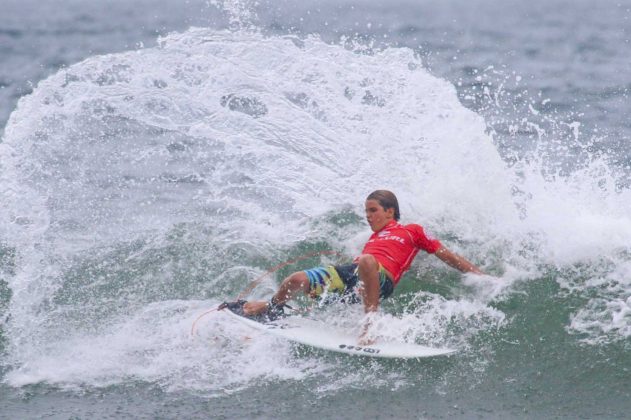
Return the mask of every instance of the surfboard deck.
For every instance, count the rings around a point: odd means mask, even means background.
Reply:
[[[331,326],[319,321],[297,316],[290,316],[277,320],[263,323],[241,316],[227,308],[222,311],[240,322],[260,331],[298,343],[316,348],[335,352],[372,357],[402,359],[435,357],[453,354],[456,350],[448,348],[434,348],[415,344],[385,341],[378,341],[374,344],[365,346],[357,345],[357,336],[342,329]]]

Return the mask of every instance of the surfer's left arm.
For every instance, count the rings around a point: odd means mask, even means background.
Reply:
[[[374,344],[376,342],[376,338],[370,334],[370,329],[372,325],[372,318],[375,312],[368,312],[361,323],[360,332],[358,340],[358,345],[362,346],[366,346]]]
[[[463,257],[459,255],[454,253],[448,249],[443,246],[434,254],[442,261],[464,273],[469,273],[469,272],[481,275],[485,274],[479,269],[479,268],[467,260]]]

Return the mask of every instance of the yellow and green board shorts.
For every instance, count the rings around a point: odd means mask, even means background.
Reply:
[[[347,295],[356,294],[355,289],[359,280],[357,264],[348,264],[344,265],[317,267],[304,271],[309,279],[309,295],[313,297],[320,297],[325,291],[329,293],[336,293],[342,295]],[[384,268],[380,264],[379,267],[380,297],[385,298],[392,294],[394,287],[392,280],[388,276]]]

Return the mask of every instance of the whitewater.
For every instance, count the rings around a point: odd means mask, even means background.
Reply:
[[[65,411],[46,410],[42,395],[51,394],[56,403],[88,415],[81,401],[104,401],[92,413],[102,414],[126,400],[141,406],[121,409],[120,416],[292,416],[301,411],[308,417],[344,412],[349,416],[454,417],[621,416],[628,408],[628,365],[631,330],[631,223],[627,165],[614,165],[610,155],[594,152],[595,141],[579,117],[539,116],[549,100],[538,97],[526,121],[515,115],[510,125],[493,115],[513,93],[496,84],[485,109],[471,109],[458,85],[427,70],[427,57],[413,48],[342,37],[341,42],[326,42],[319,34],[273,33],[252,26],[224,28],[194,27],[160,36],[154,46],[89,57],[40,81],[31,94],[21,97],[5,126],[0,149],[0,370],[7,406],[19,414],[24,393],[44,412],[63,418]],[[254,332],[209,309],[236,296],[269,268],[309,253],[336,251],[340,256],[315,256],[267,275],[250,297],[268,298],[286,274],[315,265],[351,260],[370,234],[363,216],[363,199],[378,187],[395,191],[399,199],[403,221],[421,223],[447,246],[482,267],[490,276],[463,276],[429,256],[419,256],[392,298],[385,302],[377,326],[391,339],[460,349],[455,358],[418,362],[376,362],[319,352]],[[323,320],[353,329],[362,315],[360,306],[333,305],[311,309]],[[527,127],[539,133],[526,149],[515,146]],[[521,75],[497,74],[504,84],[521,84]],[[167,401],[163,412],[152,409],[159,400]],[[383,411],[377,400],[388,402],[390,411]]]

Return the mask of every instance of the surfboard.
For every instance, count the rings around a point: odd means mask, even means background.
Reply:
[[[266,333],[308,346],[324,350],[355,355],[383,358],[406,359],[445,356],[455,353],[456,350],[448,348],[434,348],[416,344],[387,341],[378,341],[372,345],[361,346],[357,344],[357,335],[313,319],[296,316],[290,316],[270,322],[259,322],[242,316],[227,308],[222,311],[234,319],[255,329]]]

